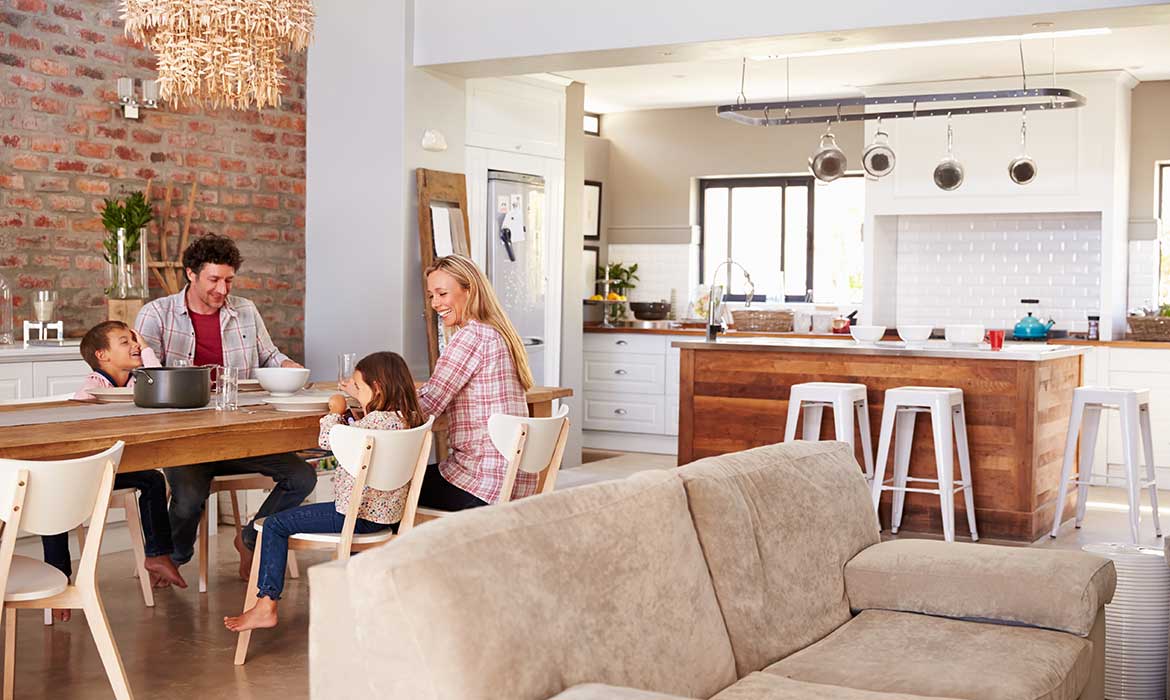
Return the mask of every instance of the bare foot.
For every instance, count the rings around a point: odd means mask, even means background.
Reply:
[[[68,622],[71,618],[71,609],[53,609],[52,614],[53,620],[56,622]]]
[[[237,535],[234,541],[234,545],[240,556],[239,575],[242,580],[249,580],[251,571],[253,552],[244,543],[241,535]]]
[[[262,597],[257,599],[255,606],[236,617],[224,617],[225,628],[234,632],[240,632],[255,629],[273,628],[277,625],[277,602],[267,597]]]
[[[168,587],[172,584],[180,588],[187,588],[187,584],[169,555],[146,557],[144,565],[149,574],[152,586],[156,588],[163,588]]]

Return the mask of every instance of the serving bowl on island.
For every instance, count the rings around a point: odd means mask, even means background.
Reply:
[[[980,324],[954,324],[945,326],[945,338],[952,346],[973,347],[977,346],[983,341],[985,334],[985,327]]]
[[[262,388],[275,397],[286,397],[291,396],[304,387],[310,377],[310,370],[305,368],[291,368],[267,367],[255,369],[255,374]]]
[[[886,330],[886,326],[875,326],[855,325],[850,327],[850,334],[856,343],[863,344],[873,344],[880,340],[883,336]]]
[[[928,325],[898,325],[897,330],[900,339],[909,347],[923,347],[929,339],[933,331],[933,327]]]

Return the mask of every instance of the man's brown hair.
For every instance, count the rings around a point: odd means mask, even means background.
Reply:
[[[111,320],[100,323],[89,330],[82,339],[80,346],[80,351],[84,360],[95,371],[100,368],[100,363],[97,357],[97,352],[109,349],[109,334],[115,330],[130,330],[129,326],[123,322]]]

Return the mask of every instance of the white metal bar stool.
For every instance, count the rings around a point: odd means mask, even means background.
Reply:
[[[855,421],[860,435],[864,457],[865,477],[868,483],[872,483],[874,475],[873,449],[871,440],[866,386],[862,384],[821,382],[794,384],[790,390],[785,435],[785,443],[795,438],[799,415],[803,412],[803,423],[802,440],[819,441],[824,407],[830,407],[833,411],[836,439],[847,442],[856,449],[854,430]]]
[[[949,542],[955,538],[954,494],[963,490],[969,530],[972,540],[978,540],[962,390],[955,388],[906,386],[886,390],[879,443],[876,474],[872,487],[873,503],[876,512],[883,491],[892,491],[891,532],[896,533],[901,523],[906,492],[938,494],[945,540]],[[908,473],[916,415],[930,412],[933,431],[937,479],[908,477]],[[891,438],[895,441],[894,474],[888,481],[885,474]],[[959,455],[960,480],[954,481],[954,447]],[[916,488],[908,486],[908,482],[924,482],[936,484],[936,488]]]
[[[1129,389],[1087,386],[1075,389],[1065,447],[1058,497],[1051,536],[1057,536],[1062,517],[1064,496],[1070,483],[1078,485],[1078,499],[1074,525],[1079,528],[1084,517],[1088,488],[1093,476],[1093,461],[1102,410],[1117,410],[1120,414],[1124,475],[1120,477],[1109,475],[1107,467],[1104,477],[1107,486],[1111,479],[1122,478],[1126,486],[1132,542],[1137,544],[1140,531],[1140,490],[1148,487],[1156,535],[1161,537],[1151,426],[1149,411],[1149,389]],[[1078,433],[1081,438],[1080,460],[1076,479],[1072,477],[1073,463],[1077,448]],[[1139,440],[1144,451],[1145,481],[1141,478],[1138,466]]]

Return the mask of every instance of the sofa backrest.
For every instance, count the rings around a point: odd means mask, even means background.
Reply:
[[[597,484],[453,515],[420,526],[401,539],[354,557],[346,571],[347,588],[354,614],[356,649],[365,660],[365,696],[419,700],[544,700],[578,683],[598,682],[691,697],[709,697],[737,679],[731,647],[689,512],[682,481],[673,472],[648,472],[620,481]]]
[[[705,459],[680,468],[693,519],[729,634],[739,676],[756,671],[824,637],[851,618],[844,583],[844,564],[857,553],[879,541],[879,528],[864,478],[848,444],[839,442],[791,442]]]

